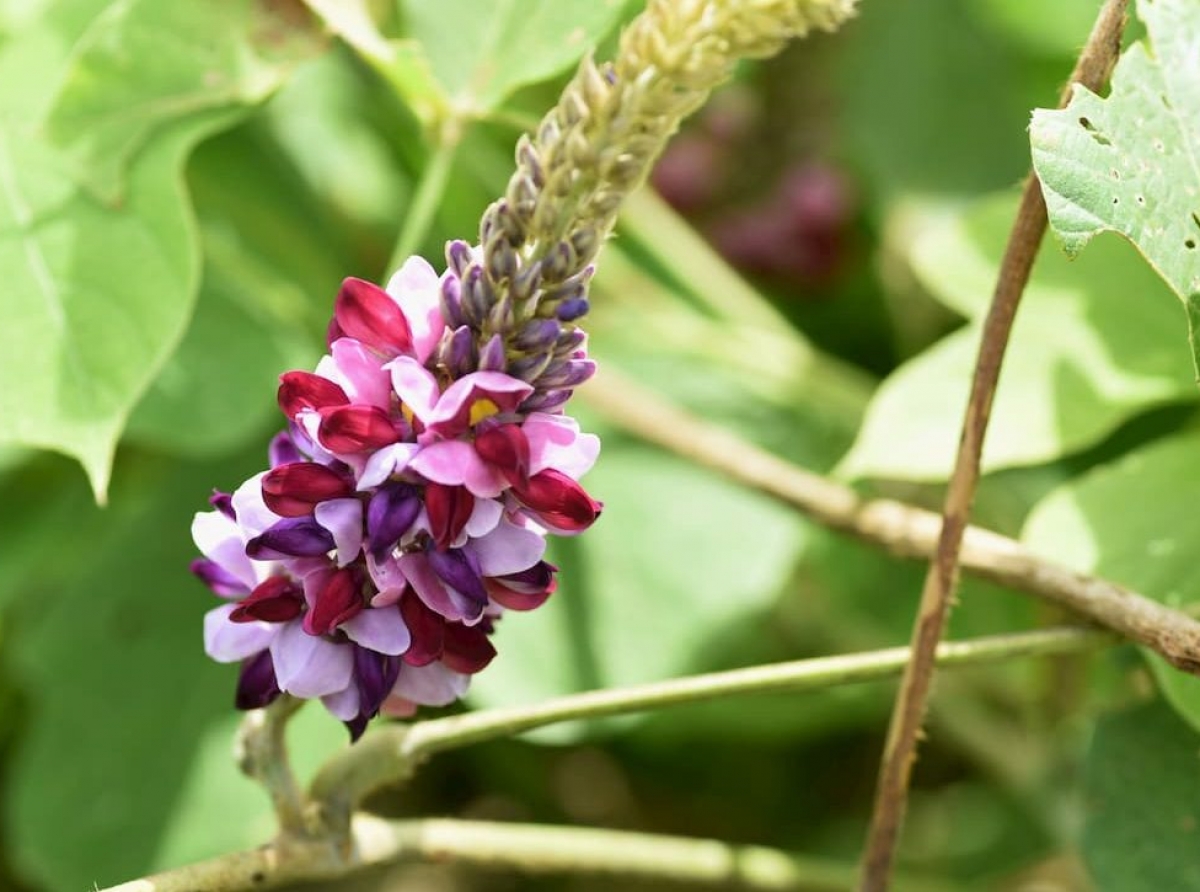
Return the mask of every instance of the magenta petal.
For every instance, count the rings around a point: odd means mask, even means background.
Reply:
[[[354,498],[340,498],[322,502],[316,506],[314,513],[315,520],[333,535],[338,566],[343,567],[350,563],[361,552],[363,541],[363,510],[361,501]]]
[[[341,629],[356,643],[379,653],[395,656],[404,653],[411,645],[411,636],[398,607],[392,606],[383,608],[364,610],[341,625]]]
[[[501,372],[475,372],[455,381],[441,396],[434,411],[426,423],[429,428],[446,437],[455,437],[480,419],[471,419],[472,408],[481,400],[487,399],[502,413],[512,412],[533,390],[532,385]]]
[[[204,641],[205,651],[212,659],[223,663],[236,662],[249,657],[267,648],[282,627],[264,622],[236,623],[229,620],[229,616],[237,605],[227,604],[215,608],[207,612],[204,619]]]
[[[278,683],[281,689],[301,698],[312,698],[337,693],[350,684],[353,668],[351,647],[306,634],[298,622],[292,622],[281,627],[270,645]]]
[[[481,538],[470,541],[467,546],[478,562],[481,574],[485,576],[502,576],[520,572],[533,566],[540,561],[545,551],[546,545],[544,538],[536,532],[502,520],[492,532]]]
[[[346,336],[357,339],[369,347],[392,356],[409,352],[412,347],[412,334],[407,318],[395,301],[387,292],[370,282],[352,277],[344,280],[335,302],[335,318],[339,328]]]
[[[384,368],[390,371],[393,389],[402,402],[421,423],[426,423],[431,416],[438,401],[440,393],[437,382],[433,375],[418,362],[410,357],[402,356],[387,364]]]
[[[433,443],[420,450],[407,467],[431,481],[447,485],[464,486],[474,495],[481,498],[494,498],[504,490],[505,482],[500,473],[482,460],[470,443],[453,440]]]

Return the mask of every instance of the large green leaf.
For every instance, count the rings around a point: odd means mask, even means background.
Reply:
[[[548,78],[573,64],[613,27],[625,4],[623,0],[498,0],[482,5],[474,0],[444,0],[435,4],[420,0],[400,0],[409,36],[420,44],[432,71],[452,106],[457,110],[482,114],[499,106],[516,88]]]
[[[1200,861],[1197,857],[1196,829],[1200,822],[1200,737],[1157,701],[1103,718],[1096,728],[1087,761],[1085,778],[1086,814],[1083,837],[1083,853],[1097,892],[1197,892],[1200,888]]]
[[[198,248],[180,172],[184,159],[198,139],[229,124],[244,108],[243,100],[261,95],[265,69],[259,65],[245,67],[244,52],[220,57],[227,66],[196,72],[197,57],[210,60],[205,49],[164,51],[144,36],[162,32],[163,3],[115,3],[84,35],[50,115],[66,148],[54,146],[28,116],[40,112],[40,104],[14,98],[16,90],[0,90],[0,278],[6,283],[0,301],[6,345],[0,356],[0,441],[56,449],[80,459],[98,497],[104,497],[114,445],[130,410],[180,338],[190,314],[198,279]],[[19,83],[37,92],[58,79],[68,43],[59,31],[35,23],[2,46],[0,69],[14,68],[13,59],[39,62],[43,68],[23,71]],[[172,64],[200,80],[192,102],[159,106],[154,84],[166,78]],[[225,17],[235,7],[225,4],[204,7],[211,22],[198,33],[199,41],[229,38]],[[134,128],[137,138],[119,139],[112,115],[122,120],[128,102],[154,122]],[[67,126],[72,120],[77,129],[101,124],[107,140],[89,141],[88,133]],[[94,189],[112,194],[117,175],[122,178],[120,203],[106,202]],[[39,51],[26,60],[21,37],[28,32]],[[245,39],[275,41],[279,34],[258,30]],[[246,77],[243,91],[231,93],[229,83]],[[248,29],[252,21],[234,16],[233,21]],[[204,93],[205,77],[211,76],[212,94]],[[88,175],[86,187],[75,177],[79,170]]]
[[[14,475],[0,497],[0,534],[34,556],[0,577],[8,624],[3,659],[31,707],[6,782],[5,817],[6,841],[15,865],[47,890],[101,888],[148,871],[184,790],[181,784],[212,721],[231,714],[235,669],[214,664],[203,655],[200,619],[216,600],[185,571],[195,553],[185,530],[213,484],[230,486],[261,462],[261,449],[230,466],[174,465],[140,454],[118,465],[111,508],[90,506],[83,482],[59,461],[41,460],[28,474]],[[34,513],[40,499],[48,508]]]
[[[213,110],[259,102],[275,90],[294,62],[311,54],[316,44],[304,18],[284,15],[282,6],[246,0],[212,0],[202,4],[161,2],[157,0],[116,0],[92,24],[73,51],[70,64],[45,125],[54,144],[61,146],[88,186],[110,203],[121,197],[124,172],[134,155],[158,132],[175,121]]]
[[[1069,254],[1077,254],[1098,231],[1113,230],[1131,240],[1187,306],[1195,354],[1200,358],[1195,329],[1200,316],[1200,68],[1196,64],[1195,35],[1200,32],[1200,6],[1190,0],[1141,0],[1137,9],[1149,32],[1147,41],[1134,44],[1122,55],[1112,79],[1111,95],[1104,99],[1079,86],[1067,108],[1035,111],[1030,132],[1035,170],[1041,181],[1052,226]]]
[[[1050,249],[1040,255],[1016,321],[1000,381],[983,458],[985,470],[1040,463],[1075,453],[1101,440],[1128,419],[1152,406],[1195,399],[1195,391],[1178,309],[1166,289],[1125,244],[1107,237],[1073,263]],[[944,303],[971,318],[970,323],[897,369],[878,389],[856,443],[840,468],[848,475],[929,480],[946,478],[951,468],[978,346],[980,330],[1015,207],[1008,195],[977,203],[965,214],[950,212],[914,239],[909,253],[912,266],[921,282]]]
[[[1200,518],[1195,509],[1194,492],[1187,483],[1194,479],[1196,455],[1200,447],[1200,429],[1192,427],[1102,467],[1055,490],[1033,510],[1021,537],[1034,549],[1059,562],[1120,582],[1146,595],[1176,608],[1200,602],[1200,566],[1194,558],[1200,548]],[[1168,701],[1200,731],[1200,678],[1176,671],[1155,655],[1146,654]]]

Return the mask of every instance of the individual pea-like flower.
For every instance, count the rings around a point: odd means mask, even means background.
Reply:
[[[193,572],[228,603],[210,610],[205,621],[205,648],[216,661],[242,663],[235,702],[241,708],[264,707],[283,692],[302,698],[317,698],[358,737],[376,713],[409,714],[419,705],[445,705],[463,696],[470,678],[496,655],[489,637],[502,611],[535,609],[556,589],[556,568],[544,560],[545,535],[581,533],[597,518],[601,507],[577,482],[596,459],[600,443],[557,407],[528,406],[536,387],[507,371],[448,362],[457,341],[443,314],[445,283],[423,259],[409,259],[386,289],[348,278],[338,294],[328,336],[329,352],[313,370],[282,374],[278,400],[289,425],[269,448],[270,468],[244,482],[232,495],[215,494],[212,511],[196,514],[192,534],[204,557],[193,563]]]

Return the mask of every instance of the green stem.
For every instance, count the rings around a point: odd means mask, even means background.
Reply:
[[[326,819],[344,826],[359,802],[375,789],[407,778],[421,761],[435,753],[516,734],[564,721],[625,714],[743,694],[782,691],[796,692],[889,677],[901,672],[910,656],[907,646],[876,651],[818,658],[690,677],[623,688],[586,692],[527,706],[486,710],[422,722],[412,725],[381,728],[327,762],[313,782],[310,795],[326,809]],[[1035,655],[1046,656],[1087,650],[1115,640],[1110,634],[1077,627],[1064,627],[944,643],[936,653],[940,666],[959,666]]]
[[[421,247],[427,237],[446,188],[455,156],[462,137],[462,124],[456,119],[447,119],[437,132],[437,139],[414,193],[386,270],[386,275],[390,275]]]
[[[794,856],[772,848],[674,836],[612,830],[443,819],[387,820],[359,814],[351,824],[349,844],[343,850],[324,841],[277,842],[246,851],[236,852],[113,887],[99,892],[229,892],[272,889],[303,881],[334,880],[360,873],[369,867],[420,861],[471,866],[482,869],[514,871],[531,875],[591,875],[607,877],[617,889],[621,880],[639,879],[729,889],[829,892],[849,889],[853,881],[854,867],[825,859]],[[901,888],[915,892],[940,892],[947,887],[933,881],[901,876]]]

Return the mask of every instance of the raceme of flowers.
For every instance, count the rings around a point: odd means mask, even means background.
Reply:
[[[358,737],[375,714],[409,715],[419,705],[445,705],[464,695],[470,678],[496,655],[489,637],[503,609],[533,610],[556,589],[556,568],[544,560],[545,534],[575,535],[591,525],[602,507],[577,482],[596,459],[600,443],[561,410],[573,387],[593,373],[582,332],[557,320],[574,318],[575,306],[525,326],[520,339],[497,334],[481,349],[461,307],[462,281],[453,266],[441,279],[424,259],[410,258],[384,289],[362,280],[347,278],[338,294],[326,354],[314,370],[282,374],[278,398],[288,425],[269,445],[269,470],[251,477],[231,494],[214,492],[211,511],[197,514],[191,532],[204,557],[193,562],[192,571],[227,603],[208,612],[204,623],[205,651],[220,662],[242,662],[235,703],[242,709],[263,707],[284,692],[300,698],[318,698]],[[451,244],[451,257],[479,256],[461,242]]]

